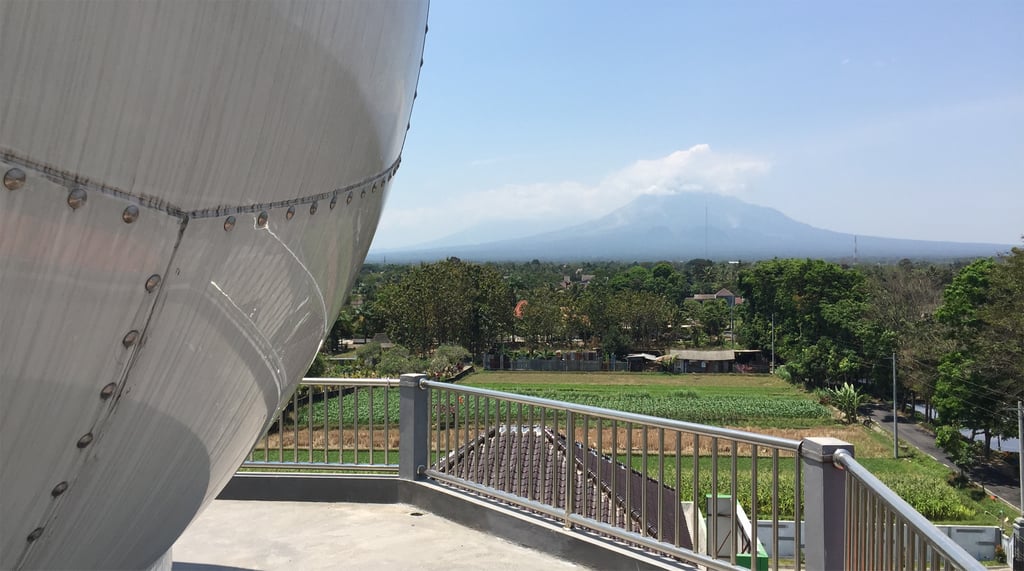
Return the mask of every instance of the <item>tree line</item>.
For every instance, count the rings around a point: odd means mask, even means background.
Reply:
[[[1024,250],[1016,248],[1002,257],[965,263],[840,264],[821,260],[778,259],[753,263],[719,263],[698,259],[685,262],[556,264],[547,262],[475,264],[454,259],[415,266],[366,265],[354,290],[353,301],[343,312],[331,336],[348,337],[383,332],[414,354],[425,355],[440,345],[466,347],[473,356],[514,348],[542,353],[582,346],[620,357],[631,351],[659,351],[682,347],[707,348],[732,346],[773,352],[781,375],[812,388],[838,387],[845,382],[882,397],[891,393],[892,363],[895,354],[900,401],[915,399],[935,406],[939,424],[975,430],[987,437],[1008,432],[1013,415],[1007,411],[1024,391]],[[724,287],[743,299],[734,307],[723,300],[696,301],[693,294],[713,294]]]

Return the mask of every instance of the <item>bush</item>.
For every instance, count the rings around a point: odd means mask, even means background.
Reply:
[[[307,377],[324,377],[328,367],[328,362],[326,356],[318,351],[304,376]]]
[[[879,479],[926,518],[932,521],[958,521],[970,519],[975,516],[976,511],[965,505],[959,494],[951,487],[936,486],[933,481],[923,479],[916,475],[910,474],[901,474],[887,473],[879,475]]]

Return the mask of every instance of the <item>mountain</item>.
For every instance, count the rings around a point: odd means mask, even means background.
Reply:
[[[931,259],[950,259],[989,256],[1008,251],[1011,245],[925,241],[853,235],[821,229],[789,218],[773,208],[753,205],[732,197],[701,193],[642,196],[603,217],[560,230],[519,238],[456,246],[430,247],[370,253],[371,262],[384,254],[389,262],[406,262],[442,259],[450,256],[479,261],[532,260],[624,260],[628,261],[681,260],[708,258],[716,260],[751,260],[790,257],[854,260],[855,256],[860,260]]]

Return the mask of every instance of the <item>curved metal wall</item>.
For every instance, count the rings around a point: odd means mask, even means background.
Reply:
[[[425,31],[426,7],[409,3],[127,1],[70,3],[0,1],[0,116],[0,352],[0,568],[142,568],[157,563],[203,505],[214,498],[311,361],[367,252],[401,149],[414,96]]]

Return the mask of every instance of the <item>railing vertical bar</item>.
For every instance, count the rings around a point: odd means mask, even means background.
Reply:
[[[893,537],[895,546],[893,549],[893,569],[903,569],[903,562],[904,558],[903,549],[903,524],[902,519],[897,514],[893,514],[895,529],[893,533]]]
[[[505,469],[504,474],[505,478],[504,485],[502,489],[506,492],[512,492],[512,477],[514,460],[512,452],[515,445],[516,447],[516,436],[514,435],[512,418],[513,412],[513,403],[509,400],[506,404],[505,429],[506,435],[506,445],[504,449],[504,453],[505,461],[504,460]]]
[[[649,438],[648,426],[644,424],[641,431],[642,439],[641,461],[642,471],[642,477],[640,478],[641,498],[641,535],[645,537],[649,535],[648,492],[648,487],[646,483],[649,476],[649,467],[648,463],[649,457],[648,453],[649,443],[648,436]]]
[[[692,505],[690,529],[691,537],[691,543],[695,551],[699,549],[700,534],[699,530],[700,516],[700,479],[699,475],[700,469],[700,435],[697,433],[693,433],[692,468]],[[710,553],[710,547],[706,546],[706,548]]]
[[[292,428],[293,436],[293,462],[299,462],[298,447],[298,439],[299,429],[298,425],[299,415],[299,404],[300,402],[297,394],[293,397],[294,401]]]
[[[495,449],[491,455],[493,456],[493,487],[500,490],[501,484],[500,478],[501,462],[503,456],[503,447],[507,446],[508,440],[507,435],[502,439],[501,422],[501,400],[496,398],[494,401],[495,405],[494,438],[493,440],[496,445]]]
[[[624,476],[628,481],[623,482],[625,499],[624,506],[624,525],[627,530],[632,530],[632,489],[631,480],[633,441],[633,427],[632,422],[626,422],[626,440],[625,444],[626,462],[627,470]]]
[[[683,434],[679,431],[674,431],[675,437],[675,490],[673,506],[674,510],[674,545],[678,547],[681,543],[681,529],[684,516],[681,512],[682,500],[682,480],[681,473],[682,467],[681,454],[682,450],[681,441]],[[692,546],[696,551],[696,546]],[[696,509],[696,504],[693,509]]]
[[[751,523],[751,534],[750,541],[751,565],[753,569],[757,569],[758,557],[758,525],[758,445],[751,445],[751,512],[749,516]]]
[[[868,551],[870,536],[868,532],[871,519],[869,493],[865,486],[861,483],[858,487],[858,543],[859,551],[857,560],[862,569],[865,566],[867,561]]]
[[[731,480],[730,485],[730,536],[731,540],[730,559],[730,563],[735,565],[737,560],[737,554],[741,548],[740,535],[740,531],[738,521],[738,511],[737,507],[739,502],[737,495],[738,473],[737,465],[738,447],[738,442],[733,439],[730,443],[730,476]]]
[[[345,388],[338,389],[338,458],[341,462],[345,462],[345,429],[344,416],[342,416],[342,412],[345,408]],[[354,418],[355,411],[353,409],[352,413]]]
[[[474,395],[475,405],[474,419],[477,429],[478,444],[476,448],[477,451],[474,464],[475,470],[475,482],[480,484],[487,485],[482,474],[482,469],[487,457],[490,444],[487,437],[488,429],[486,425],[486,410],[489,405],[488,397],[484,397],[484,425],[481,425],[480,412],[480,395]]]
[[[557,506],[557,497],[554,486],[554,475],[549,469],[549,452],[553,449],[547,445],[548,440],[547,437],[548,432],[547,421],[547,407],[541,407],[539,420],[542,432],[540,441],[541,447],[538,453],[538,459],[540,467],[540,488],[538,492],[540,502],[548,502],[553,507]]]
[[[444,439],[445,437],[444,456],[446,467],[451,457],[452,459],[452,438],[453,424],[455,424],[454,430],[458,430],[457,424],[458,420],[457,415],[453,414],[453,410],[452,400],[453,392],[449,390],[445,390],[444,422],[445,432]]]
[[[771,520],[772,538],[772,558],[771,569],[778,571],[779,565],[779,529],[778,525],[779,515],[779,450],[776,448],[772,448],[772,516]],[[799,520],[794,524],[799,526]],[[794,551],[798,554],[798,548]]]
[[[471,453],[477,447],[473,445],[474,441],[472,432],[474,427],[473,420],[473,408],[471,404],[471,400],[469,396],[460,396],[459,401],[462,406],[464,418],[464,433],[461,445],[463,452],[463,464],[464,462],[463,478],[472,481],[472,474]]]
[[[369,456],[369,464],[373,465],[375,463],[374,458],[374,453],[376,449],[375,440],[375,417],[374,394],[376,389],[373,387],[368,387],[368,428],[369,436],[368,440],[369,444],[368,448]]]
[[[603,426],[604,422],[603,418],[597,417],[597,424],[596,444],[597,452],[597,468],[597,476],[595,484],[597,495],[596,499],[597,503],[595,506],[597,513],[596,519],[601,522],[608,523],[606,516],[607,511],[605,505],[602,487],[603,481],[604,440],[603,435]],[[614,461],[611,465],[614,474]]]
[[[314,387],[308,387],[307,394],[307,434],[306,457],[307,462],[313,462],[313,427],[314,405]]]
[[[610,480],[610,498],[609,502],[611,525],[618,526],[619,503],[618,500],[617,476],[619,471],[618,452],[618,421],[613,419],[611,422],[611,450],[610,457],[612,461],[612,466]]]
[[[524,452],[528,443],[528,436],[524,430],[523,421],[523,404],[517,402],[515,427],[517,438],[517,442],[514,455],[515,465],[515,495],[523,497],[523,480],[525,475],[524,466]]]
[[[391,418],[391,396],[390,385],[385,385],[383,393],[386,405],[385,408],[385,425],[387,428],[385,442],[385,463],[391,464],[391,451],[390,447],[392,423]],[[339,402],[339,411],[340,409],[340,400]],[[339,400],[340,398],[340,391],[339,393]]]
[[[880,566],[881,571],[889,571],[892,569],[891,550],[893,542],[892,523],[892,516],[891,512],[887,507],[883,507],[882,542],[882,548]]]
[[[572,529],[572,523],[570,518],[573,512],[575,493],[575,443],[573,443],[575,430],[574,421],[574,413],[570,410],[565,410],[566,433],[567,437],[566,446],[565,491],[566,503],[564,525],[566,529]]]
[[[588,472],[589,466],[589,430],[590,416],[586,414],[582,414],[582,423],[583,445],[581,450],[582,456],[581,489],[581,509],[580,513],[585,517],[591,517],[588,508],[591,502],[589,497],[590,491]]]
[[[664,541],[664,516],[663,512],[665,480],[665,461],[664,457],[665,439],[665,432],[664,428],[658,428],[658,469],[659,473],[657,495],[657,508],[656,512],[657,522],[657,537],[658,541]]]
[[[353,394],[353,463],[359,463],[359,437],[360,431],[359,424],[359,391],[360,387],[357,386],[353,388],[352,396]]]
[[[920,534],[917,534],[918,555],[918,559],[917,563],[918,571],[927,571],[927,545],[924,539]]]
[[[443,469],[441,450],[441,443],[442,439],[441,432],[441,417],[440,413],[441,399],[441,391],[430,388],[428,398],[430,405],[430,411],[428,414],[432,415],[432,431],[434,434],[434,442],[431,444],[434,451],[433,465],[436,465],[438,469]]]
[[[537,500],[534,482],[538,475],[536,457],[537,451],[536,447],[538,438],[536,428],[534,415],[535,411],[535,405],[530,405],[528,409],[528,425],[529,429],[528,456],[528,464],[530,477],[527,480],[527,498],[531,500]],[[540,474],[542,482],[542,472]]]
[[[801,526],[802,516],[801,503],[803,498],[801,480],[802,469],[799,449],[794,455],[794,518],[795,522],[794,535],[794,567],[795,571],[800,571],[802,563],[802,553],[803,555]]]
[[[711,477],[711,506],[709,510],[711,521],[711,538],[708,542],[708,548],[714,558],[719,558],[718,515],[718,437],[711,437],[711,468],[712,472]]]
[[[328,405],[329,401],[328,391],[327,387],[324,387],[324,464],[331,464],[331,411]]]
[[[854,568],[853,561],[855,529],[852,520],[854,516],[853,507],[855,503],[854,499],[856,482],[847,474],[845,477],[844,512],[846,514],[847,524],[844,531],[844,560],[850,563],[849,567]]]
[[[872,550],[871,565],[873,569],[879,569],[882,565],[882,551],[885,544],[884,533],[884,506],[876,496],[874,503],[874,515],[872,523],[872,540],[873,546]]]

